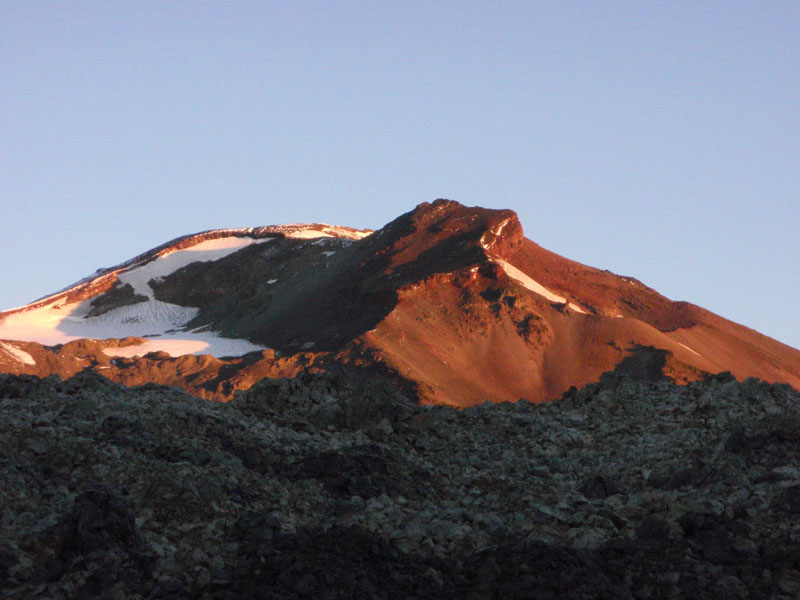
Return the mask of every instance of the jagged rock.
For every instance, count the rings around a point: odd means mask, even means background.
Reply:
[[[209,600],[246,597],[383,598],[527,598],[533,589],[542,598],[791,598],[796,592],[800,455],[795,425],[800,413],[800,393],[783,386],[718,377],[679,386],[662,379],[634,378],[618,373],[550,404],[485,404],[462,410],[415,405],[394,381],[341,372],[262,382],[227,405],[204,401],[169,387],[125,388],[86,372],[74,381],[0,375],[0,594],[5,598],[192,598]]]
[[[595,475],[585,481],[581,488],[581,493],[588,498],[595,499],[604,499],[609,496],[621,493],[621,489],[616,482],[601,475]]]

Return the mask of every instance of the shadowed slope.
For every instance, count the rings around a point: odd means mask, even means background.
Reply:
[[[299,349],[340,350],[350,341],[372,329],[397,306],[399,290],[436,274],[448,273],[483,262],[487,258],[480,245],[481,236],[503,220],[516,219],[514,212],[466,208],[455,202],[441,200],[406,213],[374,234],[358,242],[338,240],[278,240],[250,248],[208,265],[198,263],[178,271],[154,284],[157,299],[179,305],[200,307],[200,314],[189,326],[211,326],[232,337],[243,337],[283,352]]]

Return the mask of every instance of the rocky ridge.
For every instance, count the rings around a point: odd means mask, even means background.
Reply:
[[[126,389],[88,370],[70,379],[0,375],[0,593],[7,598],[448,598],[797,598],[800,587],[800,393],[788,386],[719,375],[677,386],[650,367],[659,357],[644,349],[614,372],[551,403],[485,404],[462,410],[439,406],[420,406],[392,381],[374,377],[366,383],[348,375],[304,372],[294,379],[265,379],[225,404],[202,401],[177,389],[151,385]]]

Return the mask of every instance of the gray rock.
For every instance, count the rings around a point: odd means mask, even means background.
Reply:
[[[92,596],[88,581],[108,597],[226,597],[325,597],[336,579],[353,595],[449,597],[498,593],[514,598],[534,588],[558,597],[637,597],[756,598],[779,594],[791,599],[800,589],[795,547],[800,531],[796,516],[800,510],[800,394],[787,387],[714,378],[685,386],[615,375],[547,405],[486,405],[461,411],[438,407],[417,407],[377,380],[365,386],[344,376],[304,375],[297,379],[264,381],[226,405],[206,402],[173,389],[150,386],[132,390],[83,376],[76,382],[0,377],[0,525],[0,595],[11,599]]]

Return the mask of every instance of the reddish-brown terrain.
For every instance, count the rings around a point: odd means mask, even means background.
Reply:
[[[143,339],[80,340],[53,347],[22,340],[3,342],[31,356],[27,362],[0,347],[0,372],[69,376],[88,367],[126,385],[154,382],[178,386],[202,397],[225,400],[264,377],[291,376],[305,368],[329,370],[350,364],[366,374],[378,370],[414,387],[421,401],[466,406],[486,401],[547,400],[561,396],[568,388],[594,381],[641,345],[666,350],[664,373],[680,383],[727,370],[740,379],[755,377],[800,388],[800,351],[689,303],[671,301],[636,280],[576,263],[544,249],[526,238],[514,211],[465,207],[449,200],[423,204],[362,239],[324,238],[324,242],[283,236],[277,229],[262,228],[243,235],[275,237],[213,261],[193,263],[150,282],[156,301],[199,309],[186,328],[206,328],[270,348],[234,357],[195,355],[171,356],[161,351],[131,358],[111,358],[102,348],[140,344]],[[125,294],[115,284],[119,267],[62,293],[94,307],[87,317],[111,319],[122,302],[102,294]],[[49,298],[15,311],[33,310],[55,300]],[[207,239],[210,234],[181,239],[184,245]],[[0,340],[5,319],[14,313],[0,313]],[[129,293],[123,303],[136,304],[138,298]]]

